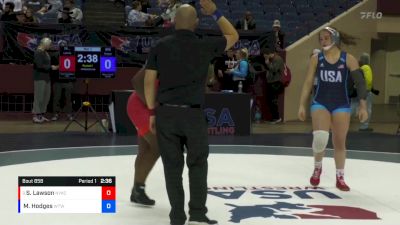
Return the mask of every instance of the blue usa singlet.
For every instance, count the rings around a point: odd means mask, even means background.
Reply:
[[[346,65],[346,52],[342,52],[338,61],[334,64],[329,63],[325,58],[322,52],[318,54],[318,62],[316,71],[317,85],[311,108],[311,111],[322,109],[327,110],[333,114],[339,112],[351,112],[350,105],[350,100],[348,96],[348,92],[347,87],[349,77],[349,73],[348,69]]]

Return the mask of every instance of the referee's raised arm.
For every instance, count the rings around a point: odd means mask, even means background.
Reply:
[[[239,39],[239,35],[237,31],[231,23],[222,14],[217,8],[216,4],[211,0],[200,0],[201,10],[203,14],[212,16],[217,23],[222,33],[225,37],[227,41],[226,47],[225,50],[227,50],[231,48]]]

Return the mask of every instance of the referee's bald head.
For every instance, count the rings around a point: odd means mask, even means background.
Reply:
[[[177,30],[180,29],[184,29],[193,30],[197,27],[198,21],[196,9],[192,6],[188,4],[183,4],[185,5],[180,6],[177,10],[175,18],[175,27]]]

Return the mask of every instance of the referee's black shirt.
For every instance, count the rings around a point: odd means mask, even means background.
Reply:
[[[199,37],[194,32],[187,30],[178,30],[173,34],[165,37],[159,40],[156,46],[153,47],[150,53],[147,64],[146,69],[155,70],[158,72],[159,85],[157,99],[158,103],[184,105],[204,105],[205,84],[210,61],[216,56],[221,55],[225,50],[227,42],[225,37]]]

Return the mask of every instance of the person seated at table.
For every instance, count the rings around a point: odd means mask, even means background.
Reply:
[[[143,26],[150,23],[149,21],[156,18],[156,16],[142,12],[142,6],[140,1],[134,1],[132,4],[132,9],[129,13],[128,18],[128,26]]]
[[[233,84],[233,91],[235,92],[239,92],[241,91],[246,92],[248,88],[248,85],[246,81],[246,77],[247,77],[249,73],[248,52],[247,48],[242,48],[236,52],[236,58],[238,62],[236,66],[232,69],[227,71],[228,74],[232,74]],[[239,84],[241,83],[242,85]]]

